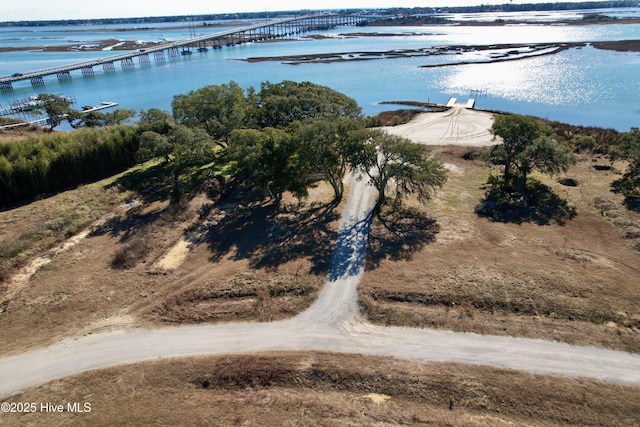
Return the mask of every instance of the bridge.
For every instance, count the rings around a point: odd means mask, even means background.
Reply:
[[[166,43],[143,49],[90,61],[25,73],[17,73],[10,76],[0,77],[0,91],[13,91],[13,83],[21,81],[30,81],[33,86],[45,85],[45,76],[56,76],[59,81],[70,80],[74,71],[80,71],[82,76],[94,75],[94,67],[102,67],[105,72],[116,72],[116,62],[124,70],[135,68],[134,58],[138,59],[139,65],[151,65],[151,57],[156,62],[191,54],[192,50],[200,52],[248,42],[255,42],[291,36],[305,32],[330,29],[339,26],[349,26],[354,25],[372,18],[358,15],[318,14],[276,20],[178,41]]]

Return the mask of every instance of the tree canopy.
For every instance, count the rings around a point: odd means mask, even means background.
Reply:
[[[173,118],[177,123],[190,127],[196,127],[204,129],[219,145],[224,146],[228,137],[233,130],[245,127],[249,103],[244,90],[236,82],[232,81],[227,84],[215,85],[209,85],[188,93],[174,96],[172,103]]]
[[[610,156],[612,160],[623,159],[629,162],[627,169],[621,179],[617,180],[613,183],[614,191],[624,195],[628,200],[636,203],[640,201],[640,128],[631,128],[630,132],[627,133],[621,137],[617,144],[610,149]]]
[[[338,117],[337,119],[331,120],[325,118],[309,119],[298,123],[293,128],[294,137],[299,145],[302,160],[310,172],[319,176],[330,184],[334,192],[334,198],[333,203],[338,204],[342,198],[344,191],[343,179],[349,165],[353,166],[352,155],[357,146],[367,139],[367,135],[363,131],[362,120],[344,117]]]
[[[299,147],[292,135],[283,130],[272,128],[266,128],[262,130],[254,129],[239,129],[232,132],[225,157],[235,165],[238,179],[253,186],[263,188],[276,203],[280,202],[283,192],[288,191],[300,198],[307,195],[307,189],[310,183],[309,174],[309,169],[301,158]]]
[[[378,191],[377,211],[387,202],[386,190],[391,187],[395,203],[399,205],[408,194],[415,194],[420,202],[424,203],[429,200],[433,190],[444,185],[447,179],[447,173],[444,164],[438,159],[432,156],[428,146],[414,143],[408,139],[387,133],[380,130],[370,130],[369,139],[354,152],[353,164],[361,171],[367,175],[371,183]]]
[[[307,195],[307,188],[316,177],[328,180],[334,189],[336,201],[341,199],[343,191],[342,180],[347,166],[346,147],[352,131],[364,127],[360,108],[354,100],[327,87],[308,82],[284,81],[276,84],[264,82],[257,93],[252,87],[245,91],[234,81],[221,85],[211,85],[174,97],[172,104],[173,122],[158,110],[141,113],[141,159],[152,157],[164,157],[167,162],[170,158],[167,139],[157,136],[171,132],[170,128],[176,124],[205,130],[222,149],[218,154],[218,162],[230,162],[230,170],[235,171],[237,180],[245,185],[261,188],[278,203],[281,199],[283,191],[289,191],[299,197]]]
[[[61,124],[72,111],[70,106],[72,102],[69,100],[58,95],[50,94],[39,94],[37,97],[37,105],[36,110],[40,111],[47,115],[47,123],[50,131]]]
[[[262,82],[260,92],[256,95],[254,103],[255,107],[255,116],[257,127],[282,127],[287,126],[294,122],[299,121],[318,118],[333,119],[340,117],[347,118],[361,118],[361,109],[354,100],[345,95],[330,88],[309,82],[302,82],[284,81],[279,83]]]
[[[494,135],[502,138],[503,143],[493,146],[489,154],[489,161],[494,164],[504,166],[503,184],[508,187],[526,188],[526,183],[529,173],[534,169],[546,174],[553,174],[568,170],[569,165],[575,162],[573,155],[567,146],[561,144],[553,138],[539,122],[533,118],[514,114],[515,115],[496,115],[491,131]]]
[[[425,202],[435,187],[443,185],[446,180],[446,172],[442,163],[431,156],[428,148],[382,132],[367,130],[360,108],[354,100],[330,88],[307,82],[262,83],[258,93],[251,88],[245,91],[234,81],[221,85],[210,85],[173,98],[172,118],[166,113],[155,109],[141,113],[139,160],[161,157],[168,164],[175,163],[178,158],[176,150],[184,148],[184,141],[204,140],[197,131],[202,131],[219,147],[212,160],[238,183],[248,188],[261,189],[278,205],[284,192],[289,192],[299,198],[306,196],[310,185],[319,180],[326,180],[334,190],[333,206],[337,205],[344,193],[343,179],[348,169],[358,169],[366,173],[379,192],[379,206],[386,202],[385,188],[393,186],[394,198],[398,204],[408,193],[416,194],[419,200]],[[187,134],[186,129],[190,129],[194,134]],[[176,165],[178,171],[184,170]]]

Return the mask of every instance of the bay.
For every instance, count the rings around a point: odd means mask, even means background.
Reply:
[[[455,26],[339,28],[318,33],[327,38],[268,43],[249,43],[157,62],[153,58],[150,65],[136,65],[134,70],[121,70],[116,63],[116,73],[106,73],[96,67],[94,76],[84,76],[75,71],[71,80],[59,82],[54,76],[45,77],[45,86],[34,87],[27,82],[14,84],[14,90],[0,92],[0,105],[38,93],[58,93],[75,97],[78,106],[93,105],[103,101],[117,102],[120,108],[141,109],[158,108],[170,111],[172,97],[208,85],[236,81],[242,86],[259,88],[261,81],[279,82],[283,80],[310,81],[331,87],[355,99],[368,115],[399,107],[380,104],[386,101],[415,101],[443,103],[453,96],[466,103],[467,98],[476,98],[476,108],[514,112],[580,125],[607,127],[623,131],[640,125],[640,53],[599,50],[589,46],[580,49],[572,48],[556,54],[512,61],[427,68],[421,66],[464,61],[481,61],[485,58],[477,54],[427,56],[293,65],[280,62],[245,62],[246,58],[310,54],[365,52],[383,52],[396,49],[429,49],[435,46],[486,45],[509,43],[544,43],[631,40],[640,38],[640,25],[546,25],[534,23],[504,26]],[[93,43],[106,39],[157,41],[189,38],[187,29],[155,28],[150,32],[133,27],[121,32],[102,27],[58,27],[0,28],[0,46],[59,44]],[[108,56],[112,51],[82,52],[58,52],[24,51],[0,53],[0,75],[8,75]],[[345,37],[344,33],[362,32],[387,33],[393,36]],[[222,31],[218,28],[199,29],[198,33]]]

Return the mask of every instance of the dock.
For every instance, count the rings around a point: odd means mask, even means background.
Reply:
[[[38,95],[31,95],[29,97],[11,101],[9,107],[4,107],[0,105],[0,116],[10,116],[19,113],[26,113],[43,108],[48,101],[40,99]],[[61,95],[55,95],[60,101],[72,104],[76,102],[75,98],[67,96]]]
[[[473,109],[475,105],[475,99],[473,98],[468,99],[466,103],[465,104],[461,104],[457,103],[457,98],[451,97],[445,105],[447,107],[462,107],[470,109]]]
[[[0,126],[0,130],[5,130],[35,124],[43,124],[48,122],[48,117],[39,117],[39,118],[32,120],[23,121],[18,123],[14,123]],[[98,105],[94,106],[84,106],[81,112],[84,113],[88,113],[105,109],[114,107],[119,104],[115,102],[110,102],[102,102]],[[8,111],[16,111],[11,109]],[[7,113],[2,115],[8,115]]]
[[[28,126],[34,124],[42,124],[47,122],[48,118],[40,118],[38,119],[26,122],[12,123],[14,124],[4,125],[0,126],[0,130],[3,130],[15,128],[23,126]]]
[[[83,113],[87,113],[96,111],[117,106],[118,104],[119,103],[111,102],[100,102],[102,103],[96,106],[84,106],[82,110]]]

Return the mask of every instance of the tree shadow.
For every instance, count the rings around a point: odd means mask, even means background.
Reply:
[[[638,212],[640,213],[640,197],[625,197],[624,202],[623,202],[626,208],[633,211]]]
[[[388,259],[393,261],[408,260],[412,259],[413,255],[423,249],[425,245],[434,242],[440,227],[434,219],[429,217],[424,211],[416,208],[402,206],[389,211],[384,210],[377,215],[370,234],[365,264],[367,271],[377,268],[383,260]]]
[[[114,216],[108,219],[101,225],[97,227],[88,236],[93,237],[105,235],[109,235],[115,237],[119,236],[121,242],[125,242],[138,233],[142,228],[158,221],[165,213],[165,209],[157,209],[150,212],[142,213],[142,206],[132,201],[133,207],[130,208],[123,217]]]
[[[171,172],[167,164],[161,163],[146,168],[134,170],[125,174],[111,183],[104,186],[104,190],[116,187],[122,191],[130,191],[135,193],[138,197],[148,203],[156,201],[163,201],[169,199],[171,191]]]
[[[90,234],[94,236],[103,235],[120,236],[121,242],[125,242],[135,235],[139,235],[141,229],[155,224],[159,222],[158,226],[165,226],[174,221],[184,221],[191,193],[185,194],[179,202],[170,204],[164,208],[160,207],[150,211],[144,212],[144,207],[154,202],[165,202],[171,198],[172,186],[171,169],[165,162],[142,169],[135,170],[127,173],[104,187],[106,189],[116,187],[120,192],[131,191],[134,195],[128,203],[122,206],[127,209],[124,216],[114,216],[108,219],[99,227]],[[196,177],[191,180],[202,185],[191,188],[193,194],[203,190],[211,201],[222,197],[218,180],[206,180],[201,177]]]
[[[331,225],[338,217],[334,211],[322,205],[299,208],[289,208],[285,210],[278,210],[274,204],[267,202],[259,202],[231,208],[221,218],[213,221],[205,226],[205,232],[198,238],[207,243],[211,253],[211,261],[216,262],[228,254],[233,253],[232,258],[236,260],[247,259],[252,268],[276,269],[281,265],[293,260],[303,258],[309,259],[312,264],[311,272],[315,274],[325,274],[329,271],[331,256],[337,233]]]
[[[329,274],[329,280],[334,281],[340,278],[358,274],[363,266],[367,249],[367,242],[369,238],[372,222],[373,212],[370,212],[366,217],[351,224],[343,224],[340,230],[333,252],[331,267]]]
[[[548,225],[554,222],[560,225],[565,225],[567,220],[573,219],[577,214],[576,208],[569,205],[567,201],[556,194],[546,185],[534,179],[529,179],[525,189],[519,189],[495,183],[491,184],[487,191],[485,199],[475,208],[475,213],[482,217],[488,218],[495,222],[514,223],[519,224],[527,222],[542,225]]]

